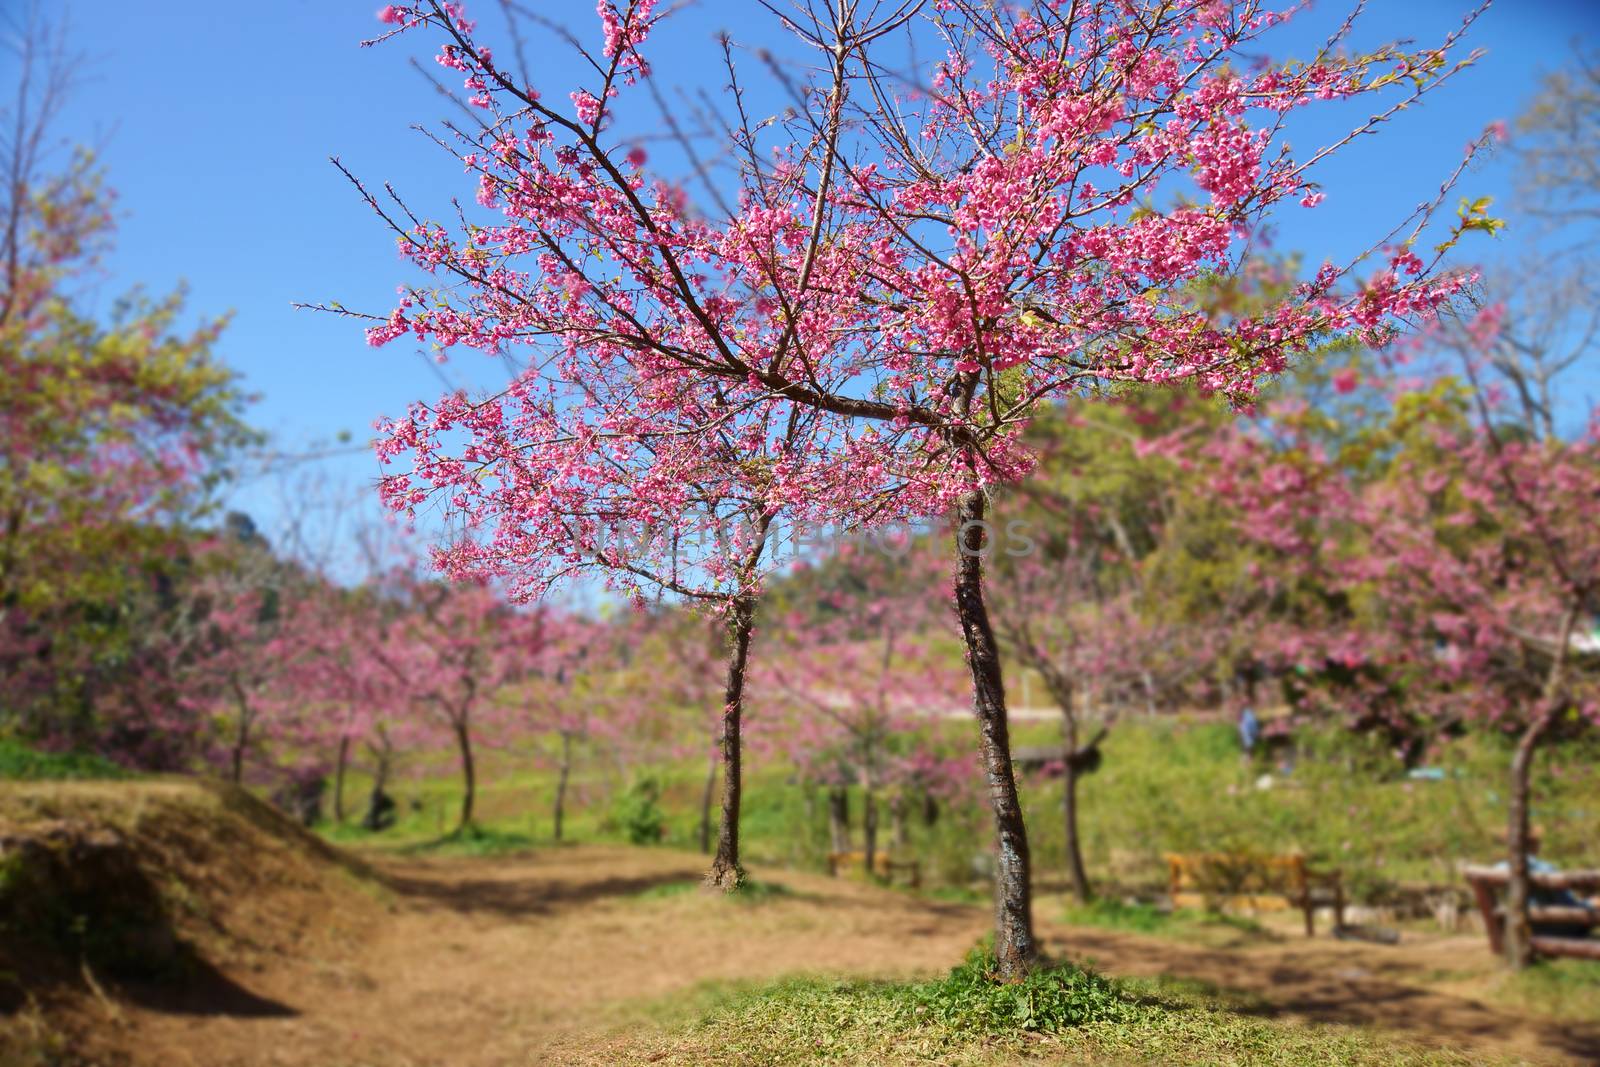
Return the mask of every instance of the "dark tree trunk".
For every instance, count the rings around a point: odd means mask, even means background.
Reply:
[[[1093,895],[1082,855],[1078,823],[1077,784],[1078,771],[1069,762],[1064,775],[1063,812],[1070,877],[1075,898],[1081,903],[1087,903]]]
[[[255,714],[250,709],[250,697],[245,696],[245,688],[234,680],[234,701],[238,706],[238,729],[234,735],[234,752],[230,753],[230,761],[229,776],[236,785],[242,785],[245,780],[245,753],[250,747],[250,726]]]
[[[239,711],[239,723],[231,753],[231,766],[230,775],[233,783],[241,785],[245,757],[250,739],[250,731],[252,715],[245,697],[240,691],[237,698]]]
[[[1506,895],[1504,943],[1507,962],[1513,969],[1525,969],[1533,960],[1530,941],[1532,935],[1528,912],[1530,896],[1529,861],[1531,769],[1535,752],[1542,737],[1554,723],[1555,714],[1547,712],[1534,721],[1520,738],[1512,760],[1507,836],[1509,876]]]
[[[343,824],[346,818],[344,803],[344,786],[350,747],[350,737],[341,735],[337,750],[334,783],[333,807],[335,822]]]
[[[557,785],[555,794],[553,816],[553,839],[559,843],[563,838],[564,803],[570,775],[571,763],[571,734],[565,730],[561,732],[562,751]]]
[[[869,878],[876,877],[876,865],[878,813],[876,795],[870,783],[863,783],[863,868]]]
[[[1076,704],[1076,688],[1071,680],[1054,665],[1042,664],[1039,668],[1052,697],[1062,711],[1061,728],[1063,760],[1063,785],[1062,808],[1066,865],[1073,895],[1082,904],[1093,899],[1093,891],[1083,858],[1079,814],[1078,788],[1080,779],[1099,763],[1098,747],[1106,735],[1108,729],[1103,725],[1087,745],[1080,745],[1079,721]]]
[[[709,854],[711,850],[711,812],[716,787],[719,758],[715,753],[710,760],[702,797],[701,814],[699,830],[699,847],[702,854]]]
[[[995,949],[1001,978],[1016,979],[1026,973],[1036,958],[1037,948],[1032,927],[1029,847],[1010,752],[1007,715],[999,652],[984,597],[982,560],[986,503],[982,490],[973,490],[962,496],[957,511],[956,547],[957,553],[954,583],[955,608],[965,644],[974,687],[974,709],[979,725],[981,754],[995,823],[997,856]]]
[[[1076,717],[1069,704],[1063,708],[1062,733],[1066,757],[1063,774],[1063,813],[1067,858],[1073,893],[1079,903],[1087,903],[1093,895],[1082,856],[1079,828],[1077,791],[1080,758]],[[1066,695],[1067,702],[1071,699],[1070,690]]]
[[[375,762],[373,792],[382,792],[386,787],[391,761],[391,749],[387,743],[374,750]]]
[[[732,604],[729,622],[730,649],[720,743],[723,775],[722,801],[716,855],[705,879],[706,886],[728,892],[736,890],[743,881],[744,873],[739,861],[739,824],[741,793],[741,727],[742,699],[755,607],[753,599],[740,597]]]
[[[458,721],[455,731],[460,757],[464,789],[458,824],[454,833],[459,834],[465,831],[472,823],[475,797],[475,767],[469,729],[465,721]]]
[[[830,851],[834,853],[844,853],[850,851],[850,835],[849,798],[848,791],[842,786],[831,786],[828,793],[828,805],[830,844]]]
[[[891,826],[890,851],[903,853],[909,846],[908,816],[910,801],[905,789],[903,788],[895,792],[889,803]]]
[[[1528,912],[1530,894],[1529,871],[1529,806],[1532,763],[1537,748],[1543,737],[1555,724],[1565,704],[1562,697],[1570,643],[1578,614],[1586,597],[1579,596],[1568,605],[1559,633],[1557,648],[1544,684],[1539,710],[1518,742],[1511,766],[1511,786],[1508,810],[1509,875],[1505,908],[1506,913],[1504,943],[1508,963],[1513,969],[1522,970],[1532,963],[1531,928]]]

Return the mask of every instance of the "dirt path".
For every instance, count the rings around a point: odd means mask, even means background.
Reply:
[[[701,872],[698,856],[595,846],[495,859],[380,860],[394,889],[362,916],[307,916],[305,922],[341,928],[345,935],[307,942],[320,948],[257,970],[227,973],[242,995],[230,1012],[195,1005],[119,1006],[107,1021],[136,1063],[168,1066],[292,1065],[296,1067],[494,1067],[554,1062],[539,1051],[582,1031],[641,1019],[639,1004],[711,980],[763,979],[797,971],[885,976],[937,972],[958,959],[989,925],[985,910],[800,873],[756,871],[757,878],[783,891],[750,903],[714,901],[682,886]],[[1319,940],[1213,949],[1046,923],[1041,930],[1050,951],[1091,958],[1108,974],[1175,974],[1260,995],[1259,1010],[1319,1020],[1380,1025],[1414,1039],[1558,1061],[1592,1062],[1600,1053],[1600,1030],[1535,1022],[1512,1011],[1418,984],[1426,975],[1483,965],[1481,946],[1458,938],[1413,951]]]

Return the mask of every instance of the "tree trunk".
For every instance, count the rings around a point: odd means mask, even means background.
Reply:
[[[702,796],[701,815],[699,831],[699,849],[702,854],[709,854],[711,850],[711,812],[716,786],[718,766],[718,756],[714,753],[708,764],[708,771]]]
[[[247,732],[245,727],[241,724],[240,730],[231,754],[230,780],[235,784],[242,784],[242,774]]]
[[[1079,754],[1077,720],[1070,705],[1071,695],[1070,690],[1063,705],[1062,733],[1065,758],[1063,773],[1063,813],[1067,858],[1073,893],[1079,903],[1086,903],[1093,897],[1082,856],[1078,817],[1077,789]]]
[[[1539,741],[1553,724],[1555,712],[1546,712],[1533,722],[1520,738],[1512,760],[1507,834],[1509,876],[1506,893],[1504,943],[1507,962],[1513,969],[1522,970],[1533,962],[1530,940],[1532,935],[1528,912],[1530,896],[1529,861],[1531,766]]]
[[[1078,773],[1073,759],[1069,759],[1065,767],[1063,786],[1063,815],[1065,830],[1067,856],[1073,892],[1079,903],[1089,903],[1093,895],[1082,855],[1078,821],[1077,784]]]
[[[745,876],[739,861],[739,821],[741,794],[741,727],[742,699],[755,607],[754,600],[741,596],[733,602],[729,622],[730,649],[720,743],[723,775],[722,805],[716,854],[705,879],[705,886],[729,893],[738,889]]]
[[[848,791],[842,786],[834,786],[829,789],[828,802],[830,849],[833,853],[844,853],[850,851],[849,802]]]
[[[982,563],[986,502],[982,491],[976,488],[962,496],[957,509],[956,549],[957,553],[954,583],[955,608],[965,644],[974,688],[974,711],[979,723],[981,752],[995,824],[997,853],[995,950],[1002,979],[1018,979],[1028,971],[1037,954],[1031,915],[1030,854],[1011,756],[1000,656],[984,598]]]
[[[890,848],[892,852],[904,853],[909,846],[908,815],[910,804],[905,788],[896,791],[889,803],[891,826]]]
[[[386,787],[391,761],[391,747],[386,743],[374,749],[375,763],[373,789],[374,793],[383,791]]]
[[[460,755],[464,789],[458,824],[454,832],[458,835],[466,830],[472,821],[475,796],[475,768],[469,730],[466,722],[457,722],[455,732]]]
[[[350,738],[346,735],[341,736],[337,750],[334,783],[333,805],[335,821],[339,824],[344,824],[346,817],[344,802],[344,786],[350,747]]]
[[[876,868],[875,863],[877,848],[877,832],[878,816],[876,795],[870,783],[863,782],[863,865],[866,875],[870,878],[875,877]]]
[[[251,718],[247,703],[241,694],[239,698],[239,723],[231,754],[231,781],[235,784],[242,784],[242,777],[245,755],[249,742]]]
[[[564,803],[570,775],[571,761],[571,734],[566,731],[561,731],[562,751],[557,785],[555,794],[553,816],[553,840],[559,843],[563,838]]]
[[[1062,809],[1066,860],[1073,895],[1080,904],[1091,901],[1093,894],[1083,858],[1078,813],[1078,783],[1088,760],[1106,734],[1104,727],[1087,747],[1080,747],[1079,722],[1075,705],[1075,688],[1070,678],[1052,668],[1044,673],[1052,695],[1062,712],[1061,733],[1064,760]]]
[[[1504,943],[1508,964],[1514,969],[1523,970],[1532,962],[1531,929],[1528,912],[1530,894],[1529,873],[1529,801],[1532,760],[1543,735],[1554,726],[1564,705],[1562,698],[1569,649],[1576,620],[1585,598],[1580,596],[1569,603],[1561,625],[1559,641],[1544,685],[1539,711],[1519,740],[1512,762],[1508,820],[1509,874],[1505,907],[1506,913]]]

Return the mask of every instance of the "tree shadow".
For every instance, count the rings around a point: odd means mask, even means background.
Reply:
[[[1532,1016],[1514,1006],[1437,991],[1418,984],[1403,952],[1388,958],[1331,951],[1325,943],[1309,943],[1291,958],[1167,941],[1161,941],[1158,981],[1220,1000],[1237,1013],[1266,1018],[1290,1016],[1313,1023],[1377,1028],[1431,1044],[1479,1048],[1499,1043],[1539,1046],[1581,1062],[1600,1062],[1600,1025]],[[1091,960],[1104,973],[1147,973],[1153,939],[1129,934],[1101,934],[1075,927],[1068,942],[1072,957]]]
[[[248,1018],[285,1018],[297,1016],[300,1012],[282,1002],[256,994],[234,980],[203,959],[186,944],[180,943],[169,974],[163,977],[128,979],[115,982],[112,988],[118,998],[149,1010],[167,1014]]]
[[[469,877],[429,878],[386,872],[382,878],[390,888],[401,895],[463,913],[485,913],[509,917],[544,916],[566,907],[579,907],[606,899],[630,897],[664,885],[699,878],[702,872],[679,869],[639,876],[615,877],[577,881],[537,878],[475,878]]]

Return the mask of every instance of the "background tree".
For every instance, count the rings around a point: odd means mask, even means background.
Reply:
[[[959,678],[937,645],[950,639],[939,613],[937,570],[922,547],[909,540],[899,545],[850,543],[843,564],[853,587],[820,599],[808,613],[796,612],[781,620],[775,644],[758,675],[767,717],[778,720],[767,725],[766,745],[782,750],[797,763],[804,778],[827,788],[833,851],[849,851],[846,787],[858,786],[861,794],[864,868],[872,876],[879,847],[880,798],[889,793],[899,846],[904,844],[904,813],[912,789],[928,787],[926,770],[934,758],[928,734],[959,689]]]
[[[25,32],[16,35],[13,93],[0,121],[0,530],[0,716],[28,733],[86,740],[93,735],[97,703],[117,688],[118,675],[140,667],[134,657],[143,630],[172,603],[171,590],[187,565],[184,543],[230,453],[253,438],[239,419],[244,401],[233,373],[212,355],[221,320],[179,333],[182,293],[153,301],[136,292],[119,301],[109,321],[97,321],[84,312],[79,284],[94,271],[115,230],[110,198],[92,158],[84,152],[58,159],[50,130],[69,91],[74,63],[63,31],[30,9]]]

